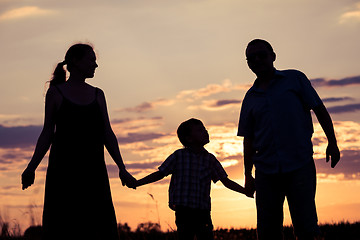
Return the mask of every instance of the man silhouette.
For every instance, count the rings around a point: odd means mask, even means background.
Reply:
[[[326,151],[326,161],[328,162],[331,156],[331,167],[335,167],[340,158],[340,153],[338,148],[331,118],[321,100],[308,79],[302,72],[295,70],[288,70],[280,71],[273,68],[276,55],[272,47],[266,40],[256,39],[249,43],[246,49],[247,64],[257,77],[253,85],[246,94],[242,104],[239,123],[238,136],[244,136],[244,154],[245,188],[256,188],[257,224],[258,240],[268,239],[275,240],[283,238],[283,204],[286,196],[288,203],[295,234],[300,239],[312,239],[320,233],[317,221],[317,216],[315,202],[316,180],[316,172],[313,157],[313,151],[311,139],[313,132],[313,128],[310,110],[313,110],[328,139],[328,145]],[[255,164],[255,180],[252,176],[252,168]]]

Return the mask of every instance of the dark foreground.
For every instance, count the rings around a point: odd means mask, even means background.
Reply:
[[[158,224],[149,222],[150,223],[145,223],[139,224],[136,230],[133,232],[127,224],[119,224],[119,230],[120,240],[177,240],[176,232],[162,232]],[[351,223],[345,222],[319,225],[323,235],[318,239],[325,240],[360,240],[360,222]],[[215,240],[256,240],[256,229],[216,229],[214,232]],[[0,231],[0,240],[41,240],[41,226],[29,227],[22,236],[8,228],[6,225],[2,224]],[[292,227],[284,227],[284,240],[295,240]]]

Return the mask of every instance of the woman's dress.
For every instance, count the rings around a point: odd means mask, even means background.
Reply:
[[[44,240],[71,239],[79,240],[84,239],[118,240],[117,226],[115,213],[112,201],[108,176],[104,158],[104,124],[101,111],[96,98],[92,103],[85,105],[81,105],[74,103],[65,97],[57,87],[63,98],[61,105],[57,113],[56,120],[56,129],[49,156],[49,161],[46,178],[44,206],[43,213],[43,232]],[[99,89],[96,89],[96,96],[97,96]]]

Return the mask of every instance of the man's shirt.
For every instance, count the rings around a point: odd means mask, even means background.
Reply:
[[[187,148],[177,150],[167,158],[159,168],[159,171],[163,173],[166,176],[172,173],[169,189],[169,206],[172,210],[176,210],[176,206],[181,206],[199,209],[204,209],[211,210],[211,200],[210,196],[211,180],[215,183],[219,180],[227,177],[227,175],[220,163],[213,154],[210,153],[205,150],[199,153],[195,153]]]
[[[288,70],[280,71],[276,70],[273,78],[267,90],[263,90],[257,87],[257,80],[246,94],[242,104],[238,129],[238,136],[248,137],[253,139],[253,146],[255,150],[253,160],[256,170],[270,174],[281,172],[289,172],[300,168],[312,160],[313,149],[311,139],[313,132],[312,120],[310,110],[323,103],[308,79],[302,72],[295,70]]]

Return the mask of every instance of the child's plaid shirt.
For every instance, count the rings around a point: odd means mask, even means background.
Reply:
[[[227,174],[222,166],[215,156],[204,149],[201,153],[193,153],[189,148],[184,148],[176,151],[167,158],[159,168],[159,171],[163,173],[166,176],[172,174],[169,190],[169,206],[172,210],[176,210],[176,206],[182,206],[199,209],[204,209],[211,210],[211,200],[210,196],[211,180],[215,183],[219,180],[227,177]]]

